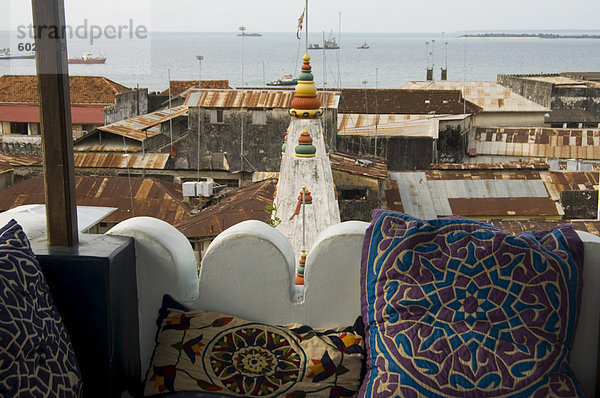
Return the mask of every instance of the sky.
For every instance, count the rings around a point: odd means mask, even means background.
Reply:
[[[309,25],[311,31],[336,31],[341,28],[342,32],[409,32],[524,31],[599,30],[600,0],[506,0],[500,1],[476,0],[309,0]],[[143,24],[152,31],[167,31],[230,32],[237,31],[240,25],[246,26],[248,32],[295,32],[305,0],[135,0],[64,0],[67,24],[77,26],[87,19],[88,23],[102,26],[126,23],[131,19],[138,25]],[[27,0],[0,0],[0,4],[8,4],[9,12],[0,14],[0,30],[15,30],[18,25],[28,25],[31,20],[31,2]]]

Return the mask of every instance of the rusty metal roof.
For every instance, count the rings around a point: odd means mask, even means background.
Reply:
[[[385,115],[365,114],[338,114],[338,135],[382,136],[430,137],[434,139],[438,139],[439,129],[439,122],[442,115],[438,117],[425,115],[399,115],[389,114]]]
[[[551,110],[544,107],[517,94],[498,83],[485,81],[418,81],[409,83],[399,88],[404,89],[439,90],[461,90],[465,99],[484,109],[483,112],[541,112],[545,113]]]
[[[276,182],[275,180],[269,179],[237,190],[223,199],[217,204],[209,207],[192,216],[186,221],[177,224],[174,226],[188,238],[206,238],[215,237],[224,230],[240,222],[247,220],[252,220],[267,221],[271,216],[265,212],[266,205],[272,205]]]
[[[469,144],[469,153],[480,155],[519,156],[528,157],[555,158],[562,159],[577,159],[600,160],[600,129],[573,129],[543,128],[476,128],[474,138]]]
[[[156,153],[136,154],[112,153],[74,153],[74,161],[75,167],[86,168],[120,168],[143,169],[151,169],[160,170],[165,169],[167,162],[169,158],[169,154]]]
[[[137,177],[121,177],[117,176],[103,177],[75,176],[77,205],[90,206],[114,207],[118,209],[104,220],[108,222],[119,222],[134,216],[150,216],[158,218],[171,224],[179,223],[188,217],[192,205],[184,203],[180,185],[156,179]],[[0,191],[0,201],[2,210],[28,204],[40,204],[45,203],[43,177],[37,176],[20,183],[13,185]]]
[[[557,217],[562,214],[557,207],[556,203],[551,198],[479,198],[475,199],[471,198],[459,198],[455,199],[449,198],[448,201],[452,210],[452,214],[467,217],[496,217],[500,216],[505,217],[541,217],[552,216]]]
[[[295,93],[295,90],[262,90],[258,89],[236,90],[196,90],[192,89],[189,92],[184,104],[190,107],[221,108],[254,108],[269,109],[280,108],[289,109]],[[322,104],[322,108],[337,109],[339,103],[340,93],[338,92],[326,91],[328,92],[318,92],[317,95]]]
[[[599,190],[599,172],[583,171],[576,172],[564,171],[552,171],[541,173],[541,176],[552,199],[556,201],[560,200],[560,192],[566,190]]]
[[[413,90],[391,89],[342,89],[339,109],[339,113],[378,114],[464,114],[475,114],[483,111],[480,107],[463,98],[460,90]]]
[[[398,182],[400,197],[406,212],[425,219],[454,215],[479,217],[484,216],[508,216],[512,217],[537,216],[550,216],[557,217],[563,214],[561,206],[549,194],[540,175],[547,171],[525,170],[508,171],[504,170],[476,171],[463,172],[457,171],[431,170],[414,172],[394,172],[389,175]]]
[[[165,109],[123,120],[109,125],[103,126],[98,128],[99,130],[112,133],[139,141],[143,141],[149,138],[160,134],[160,124],[180,116],[186,115],[188,111],[188,107],[183,105],[169,109]]]
[[[518,163],[514,162],[510,163],[475,164],[455,163],[448,163],[432,164],[431,170],[524,170],[547,170],[551,167],[547,163],[540,161],[528,163]],[[461,175],[465,175],[465,173],[460,173]]]
[[[536,231],[549,230],[568,221],[556,221],[540,219],[534,219],[518,221],[508,220],[498,220],[492,219],[487,222],[512,234],[529,231]],[[589,221],[572,221],[570,222],[576,230],[588,232],[600,237],[600,221],[591,220]]]
[[[13,166],[30,166],[39,164],[43,161],[41,158],[35,157],[16,155],[4,154],[0,154],[0,163],[4,163]]]
[[[385,162],[377,159],[361,157],[353,154],[341,153],[337,152],[335,153],[331,153],[329,158],[330,160],[332,171],[337,171],[384,180],[388,180],[388,170]]]

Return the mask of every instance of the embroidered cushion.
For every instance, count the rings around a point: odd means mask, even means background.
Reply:
[[[365,236],[361,269],[362,315],[366,323],[367,377],[358,396],[455,397],[473,396],[478,397],[514,396],[518,397],[581,396],[581,389],[568,367],[569,351],[573,340],[579,305],[583,248],[582,242],[569,224],[550,231],[512,235],[485,223],[463,219],[443,219],[423,221],[407,215],[377,210]]]
[[[13,220],[0,229],[0,397],[74,397],[81,396],[81,377],[69,336],[53,303],[51,294],[40,267],[30,247],[28,239],[20,226]]]
[[[286,326],[271,326],[217,313],[189,310],[165,295],[159,319],[157,342],[150,367],[147,374],[144,394],[148,396],[177,391],[194,391],[211,392],[233,396],[256,397],[302,397],[309,396],[340,397],[351,397],[356,395],[360,384],[361,368],[364,356],[364,340],[352,327],[332,330],[318,330],[298,324]]]

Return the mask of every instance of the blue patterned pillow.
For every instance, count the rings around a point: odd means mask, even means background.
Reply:
[[[374,218],[365,236],[361,269],[362,315],[366,323],[367,377],[361,388],[360,396],[389,397],[393,396],[416,397],[513,396],[517,397],[582,396],[581,389],[568,367],[569,351],[573,340],[580,298],[583,244],[570,225],[563,225],[551,231],[511,235],[488,224],[464,219],[440,219],[425,222],[407,215],[378,210],[374,212]]]
[[[0,230],[0,397],[81,397],[81,377],[69,337],[56,308],[53,304],[50,292],[40,267],[30,247],[28,239],[20,226],[13,220]]]

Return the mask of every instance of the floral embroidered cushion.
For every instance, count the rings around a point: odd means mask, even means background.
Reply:
[[[161,312],[157,342],[151,365],[147,374],[144,394],[148,396],[177,391],[193,391],[212,392],[225,395],[251,397],[302,397],[306,396],[343,397],[355,396],[359,387],[364,351],[363,339],[353,327],[331,330],[318,330],[302,325],[274,326],[257,323],[222,314],[187,309],[166,295]]]
[[[62,322],[61,317],[53,303],[52,297],[39,264],[32,251],[28,240],[22,228],[15,220],[11,220],[7,225],[0,229],[0,397],[81,397],[82,389],[81,376],[69,336]]]
[[[513,235],[485,223],[464,219],[440,219],[424,221],[400,213],[378,210],[373,213],[373,221],[365,234],[361,272],[362,315],[366,325],[367,376],[358,396],[391,397],[485,397],[512,396],[519,397],[582,396],[581,390],[568,366],[569,351],[573,341],[580,299],[583,244],[571,225],[563,225],[550,231]]]

